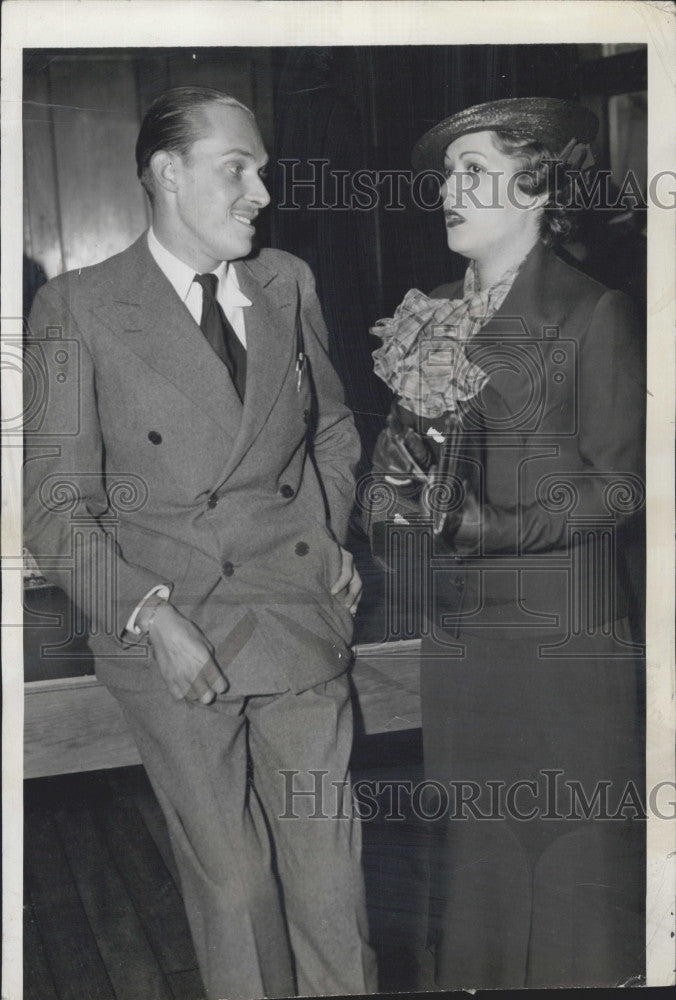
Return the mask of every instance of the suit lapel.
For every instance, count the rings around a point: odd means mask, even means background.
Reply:
[[[495,339],[521,341],[532,338],[536,340],[543,336],[539,318],[543,312],[541,301],[542,287],[550,250],[538,242],[525,260],[502,304],[492,317],[470,343],[467,350],[468,359],[473,360],[477,351],[483,352],[491,341]]]
[[[242,415],[238,433],[222,477],[223,481],[234,471],[263,428],[278,397],[290,367],[295,358],[295,316],[299,298],[297,284],[287,281],[256,258],[236,263],[236,273],[241,290],[251,301],[253,305],[244,309],[247,341],[247,383]]]
[[[115,327],[117,334],[127,347],[170,382],[197,406],[206,411],[215,422],[234,437],[241,422],[242,407],[227,370],[207,343],[200,329],[150,254],[144,234],[124,255],[122,276],[99,303],[98,309],[102,322]]]
[[[549,279],[554,253],[539,241],[528,255],[502,304],[492,317],[469,343],[466,354],[469,360],[476,363],[489,374],[489,382],[482,394],[480,407],[491,413],[493,420],[499,420],[504,429],[509,421],[507,414],[522,414],[545,404],[546,382],[542,357],[543,329],[551,312],[551,300],[556,297]]]

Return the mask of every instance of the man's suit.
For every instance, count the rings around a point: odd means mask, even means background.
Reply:
[[[326,769],[328,780],[346,781],[352,727],[346,679],[352,628],[350,611],[329,592],[339,573],[359,444],[327,351],[327,335],[309,268],[295,257],[270,249],[235,265],[240,288],[253,302],[247,313],[247,388],[241,404],[227,371],[152,258],[144,236],[124,252],[101,264],[53,279],[37,296],[29,321],[32,339],[62,337],[61,363],[48,373],[49,400],[30,428],[26,472],[26,542],[48,577],[69,593],[88,620],[98,675],[120,700],[163,808],[180,868],[186,903],[208,995],[284,995],[290,988],[285,934],[293,945],[298,986],[306,992],[364,992],[371,960],[365,937],[358,831],[350,822],[280,822],[269,812],[285,810],[283,770],[300,771],[293,789],[308,785],[308,769]],[[210,707],[173,701],[149,649],[124,631],[131,612],[147,592],[160,582],[172,586],[171,602],[204,632],[231,687]],[[266,822],[272,826],[285,901],[285,918],[271,892]],[[312,812],[309,798],[295,802],[297,812]],[[247,755],[254,790],[246,785]]]

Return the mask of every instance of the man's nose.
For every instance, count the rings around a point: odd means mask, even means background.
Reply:
[[[264,182],[259,176],[252,180],[247,192],[247,196],[248,200],[254,203],[261,209],[267,206],[270,202],[270,195]]]

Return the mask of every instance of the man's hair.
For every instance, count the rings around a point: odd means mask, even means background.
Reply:
[[[211,88],[196,86],[175,87],[166,91],[153,101],[143,118],[136,145],[137,175],[152,201],[154,194],[150,161],[154,153],[161,149],[185,156],[194,144],[204,133],[205,126],[204,107],[211,104],[221,104],[240,108],[253,117],[253,112],[232,96]]]

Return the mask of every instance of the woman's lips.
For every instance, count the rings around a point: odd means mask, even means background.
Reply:
[[[448,228],[452,228],[465,222],[466,220],[460,215],[456,212],[452,211],[448,211],[444,213],[446,226]]]

